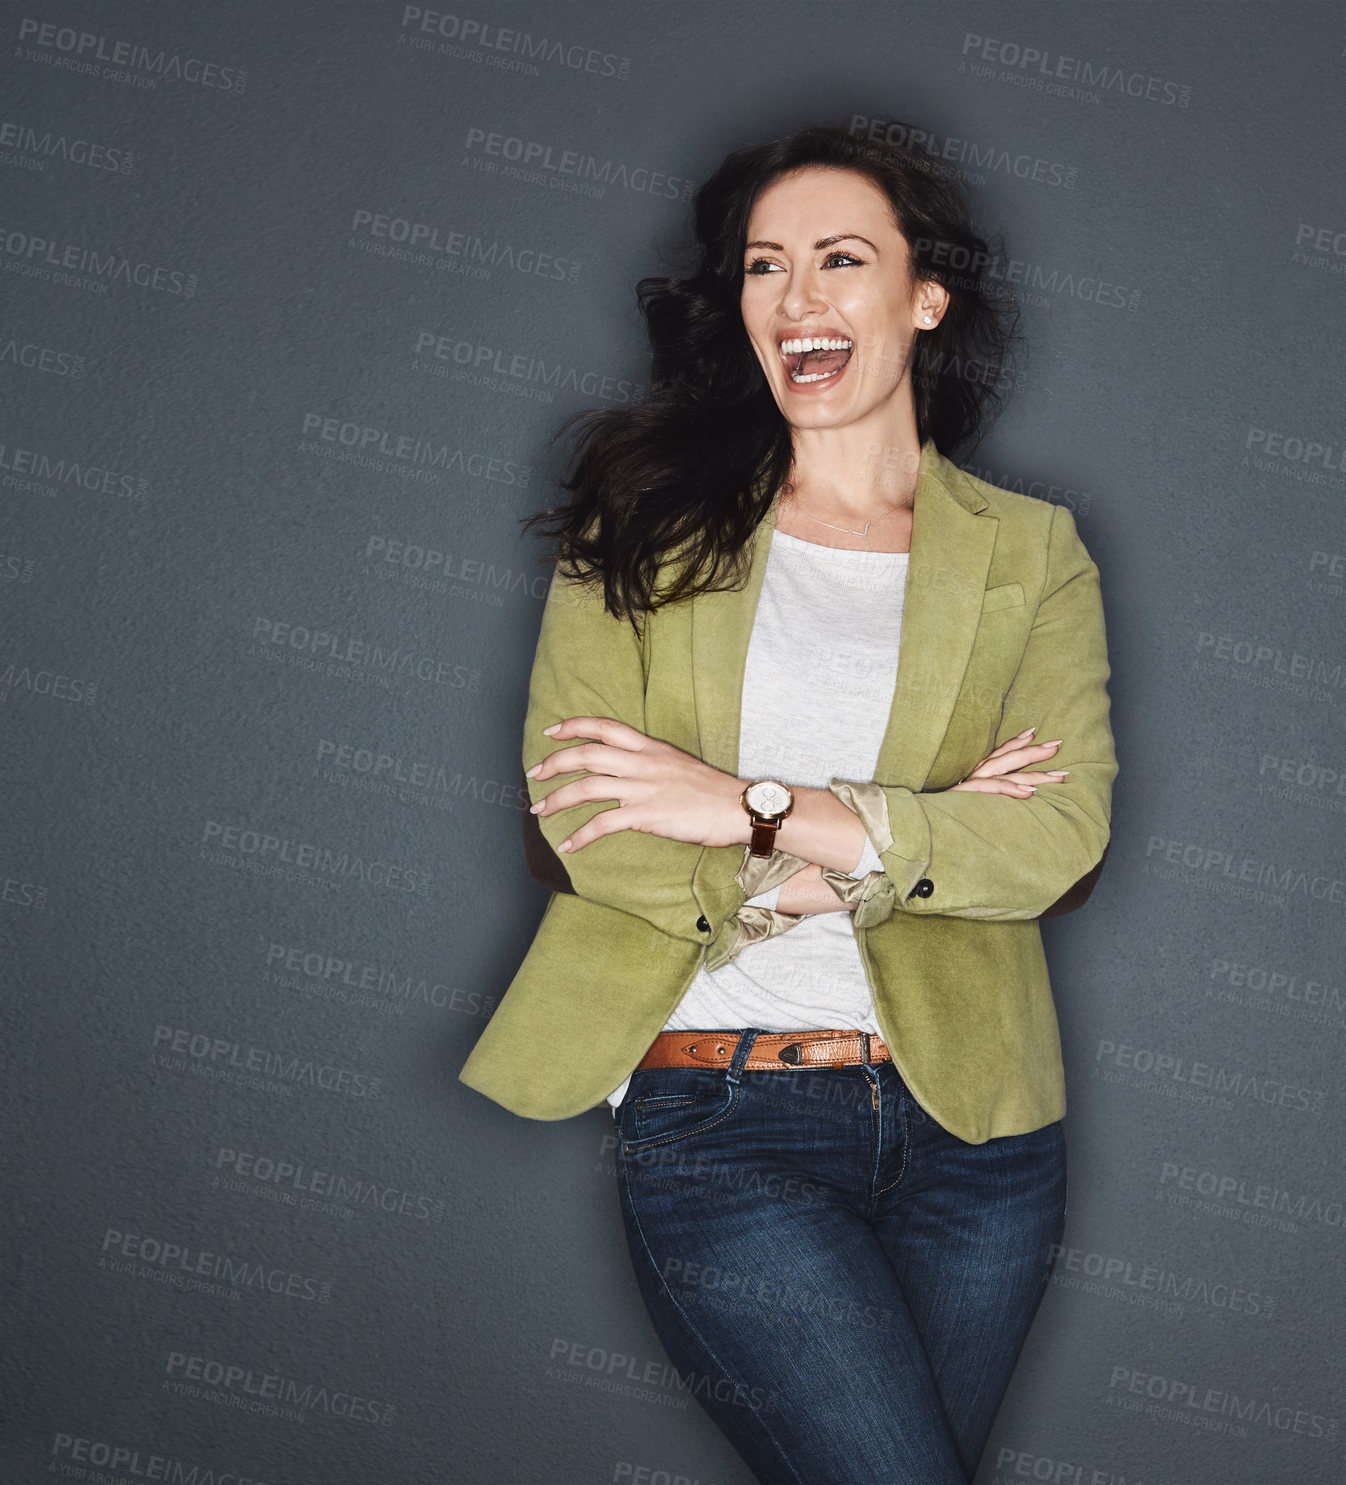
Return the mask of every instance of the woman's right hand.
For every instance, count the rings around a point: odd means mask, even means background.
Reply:
[[[1035,728],[1030,728],[988,754],[964,779],[947,791],[999,793],[1018,798],[1031,798],[1040,783],[1060,782],[1070,770],[1042,770],[1024,771],[1026,764],[1040,762],[1055,756],[1062,740],[1036,744],[1030,741]]]

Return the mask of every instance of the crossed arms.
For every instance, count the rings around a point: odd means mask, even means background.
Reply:
[[[1046,577],[1027,643],[995,732],[998,749],[1032,722],[1040,735],[1062,739],[1054,761],[1070,773],[1029,798],[956,789],[930,793],[869,781],[832,780],[827,790],[795,791],[805,799],[780,830],[780,850],[801,866],[816,862],[833,889],[859,857],[864,838],[838,805],[858,817],[884,868],[846,891],[863,927],[898,912],[990,919],[1037,918],[1098,864],[1109,838],[1112,782],[1118,769],[1109,722],[1108,663],[1098,574],[1066,510],[1054,507],[1049,527]],[[747,819],[735,801],[743,781],[706,769],[707,807],[721,812],[729,798],[740,819],[698,811],[697,827],[665,825],[700,838],[677,839],[640,829],[614,829],[561,856],[578,895],[638,915],[675,938],[723,947],[740,929],[730,922],[761,885],[745,890]],[[531,679],[523,749],[526,769],[582,739],[559,743],[541,730],[571,717],[611,718],[643,733],[645,690],[640,643],[630,625],[605,613],[601,593],[556,575],[552,579]],[[600,797],[601,781],[579,768],[529,780],[534,803],[582,777],[597,785],[591,796],[538,815],[540,829],[554,850],[618,800]]]

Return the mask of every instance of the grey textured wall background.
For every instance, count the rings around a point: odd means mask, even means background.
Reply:
[[[519,1120],[455,1081],[457,1071],[528,945],[546,900],[520,851],[519,736],[547,573],[516,521],[548,500],[561,415],[638,396],[645,373],[632,285],[677,263],[692,191],[731,146],[813,120],[918,120],[936,152],[977,187],[984,227],[1005,232],[1030,348],[1010,411],[967,468],[1071,509],[1104,577],[1120,771],[1109,865],[1087,909],[1045,926],[1070,1075],[1067,1241],[978,1482],[1325,1485],[1344,1476],[1340,1412],[1346,752],[1343,716],[1342,143],[1343,15],[1329,4],[477,3],[458,12],[385,0],[289,5],[23,4],[5,10],[0,237],[0,726],[3,730],[4,1413],[0,1485],[42,1480],[527,1485],[747,1485],[747,1471],[672,1373],[639,1302],[620,1231],[607,1112],[550,1125]]]

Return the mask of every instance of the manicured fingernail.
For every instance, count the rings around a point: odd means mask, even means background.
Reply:
[[[1030,736],[1037,730],[1036,725],[1027,729],[1017,735],[1020,737]]]
[[[1039,786],[1034,785],[1025,786],[1032,792],[1036,792]]]
[[[545,735],[551,735],[556,732],[560,725],[559,722],[543,729],[542,730]]]
[[[538,814],[543,810],[545,801],[539,801],[529,806],[529,813]]]
[[[1041,744],[1041,746],[1057,746],[1063,741],[1062,738]]]
[[[571,848],[571,843],[569,837],[565,841],[561,842],[557,849],[562,852],[568,852]]]
[[[540,763],[535,765],[527,770],[525,776],[529,778],[535,777],[539,772],[542,764]]]

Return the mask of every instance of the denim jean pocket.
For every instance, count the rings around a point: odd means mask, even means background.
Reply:
[[[704,1073],[694,1072],[692,1079],[671,1086],[662,1080],[647,1091],[639,1091],[633,1086],[620,1109],[619,1130],[624,1149],[631,1153],[687,1139],[722,1124],[734,1114],[740,1098],[740,1086],[719,1075],[710,1078]]]

